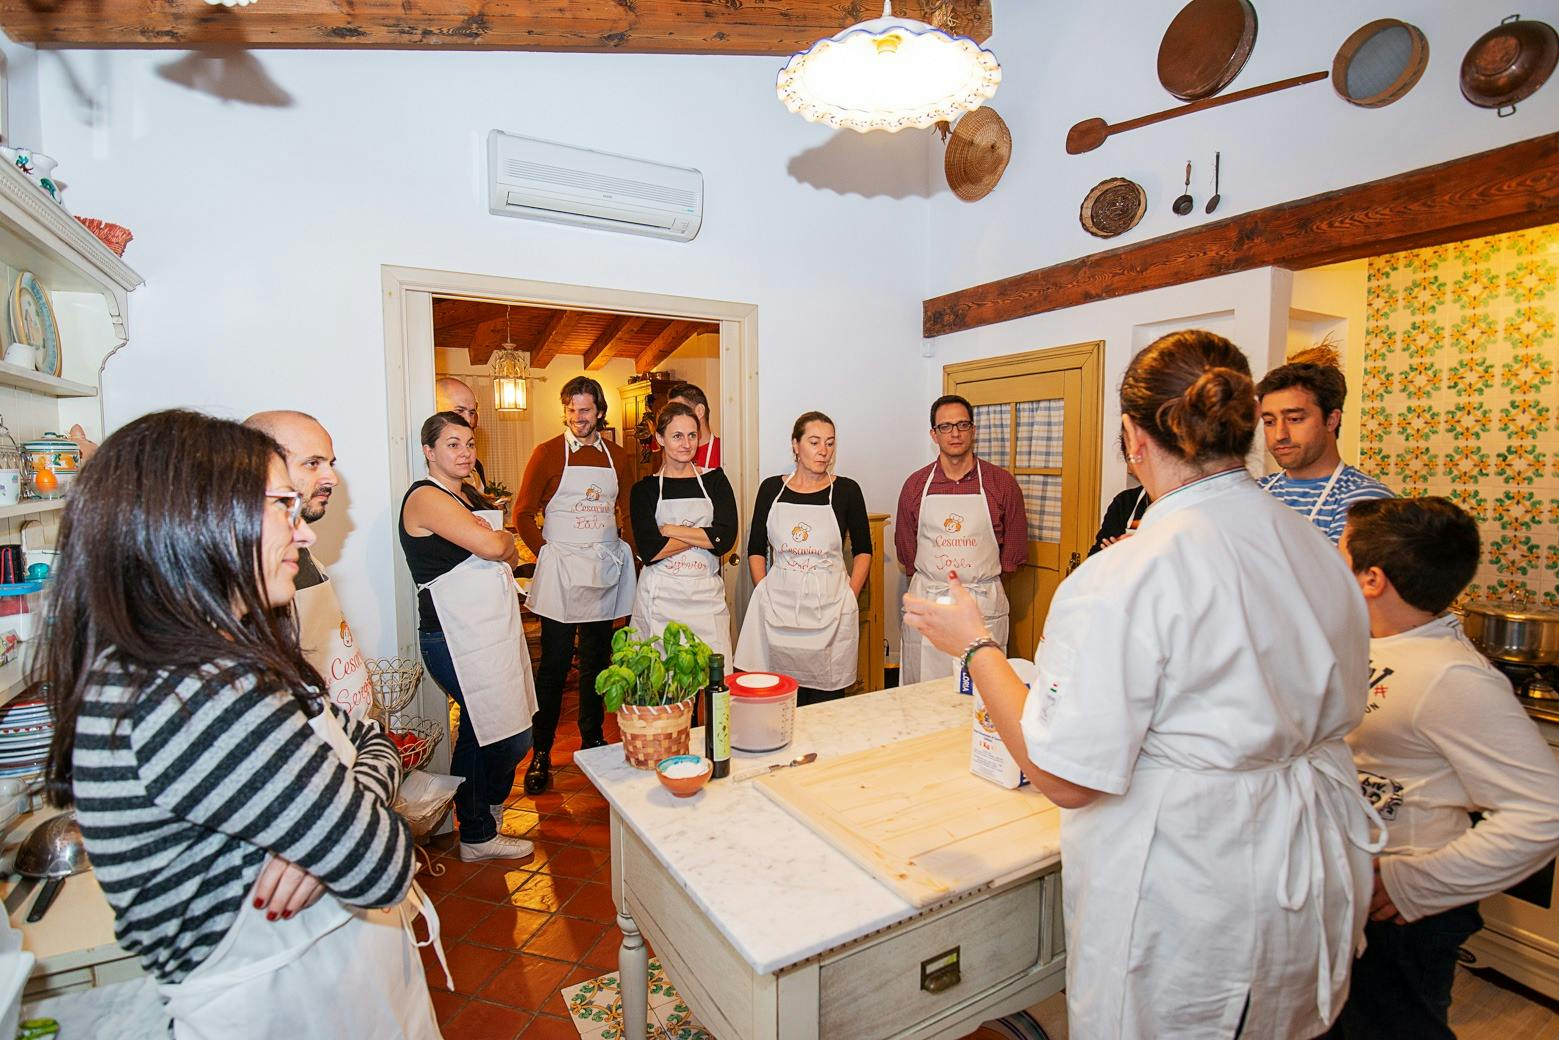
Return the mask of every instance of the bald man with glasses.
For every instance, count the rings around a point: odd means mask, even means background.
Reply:
[[[1000,578],[1025,562],[1028,552],[1027,522],[1022,491],[1010,472],[975,456],[976,429],[972,405],[960,395],[944,395],[931,404],[929,434],[939,453],[935,461],[909,475],[900,494],[894,536],[898,560],[910,578],[909,595],[932,599],[949,592],[948,573],[954,571],[979,603],[988,628],[1004,647],[1008,636],[1008,602]],[[901,625],[901,686],[953,674],[955,659],[931,646],[911,626]]]

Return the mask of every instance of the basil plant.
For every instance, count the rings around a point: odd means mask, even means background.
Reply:
[[[639,640],[632,626],[620,629],[613,634],[610,665],[597,676],[595,689],[603,698],[605,710],[616,712],[625,704],[639,707],[662,706],[679,703],[698,694],[708,685],[710,649],[687,625],[671,621],[658,639]]]

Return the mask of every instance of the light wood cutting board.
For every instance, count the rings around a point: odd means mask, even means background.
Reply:
[[[1008,791],[969,772],[970,730],[965,726],[775,773],[753,782],[770,798],[918,907],[1018,874],[1058,847],[1060,822],[1057,807],[1031,787]]]

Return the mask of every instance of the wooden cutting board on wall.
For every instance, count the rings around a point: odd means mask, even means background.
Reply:
[[[754,781],[766,795],[919,908],[1024,872],[1059,852],[1059,810],[1030,786],[1012,792],[970,773],[970,731],[967,725],[826,761],[784,770]]]

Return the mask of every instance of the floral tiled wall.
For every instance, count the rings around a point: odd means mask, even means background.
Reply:
[[[1367,264],[1367,320],[1359,410],[1360,466],[1404,495],[1446,495],[1477,517],[1483,536],[1483,559],[1469,594],[1522,598],[1559,606],[1559,389],[1555,384],[1559,360],[1559,224],[1542,228],[1372,258]]]

